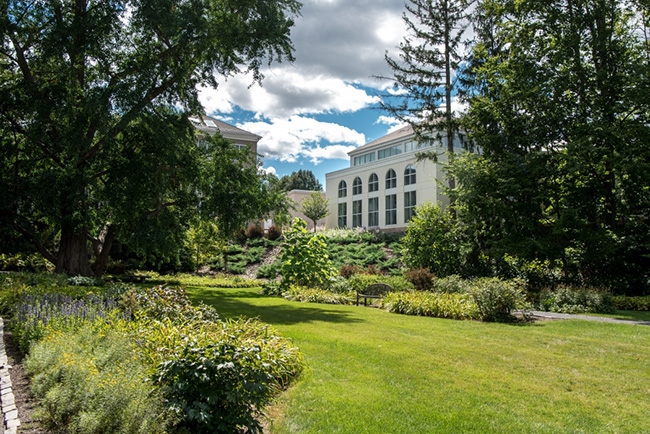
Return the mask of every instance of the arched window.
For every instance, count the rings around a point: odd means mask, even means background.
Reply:
[[[404,174],[404,185],[411,185],[416,183],[416,170],[414,166],[410,165],[406,167]]]
[[[393,169],[389,169],[386,175],[386,189],[396,188],[397,186],[397,178],[396,173]]]
[[[338,189],[338,197],[340,198],[347,197],[347,183],[343,180],[339,182]]]
[[[378,191],[379,189],[379,181],[378,176],[374,173],[372,173],[369,178],[368,185],[368,191],[371,192]]]
[[[353,195],[357,195],[362,194],[362,182],[360,178],[361,177],[356,177],[353,182]]]

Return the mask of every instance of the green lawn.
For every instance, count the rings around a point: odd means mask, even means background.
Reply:
[[[284,394],[274,409],[271,433],[636,433],[650,432],[650,327],[575,321],[553,321],[524,325],[496,324],[403,316],[371,308],[296,303],[259,295],[257,289],[188,288],[191,298],[213,305],[224,318],[243,315],[257,317],[275,326],[283,335],[291,338],[304,354],[308,367],[301,379]]]

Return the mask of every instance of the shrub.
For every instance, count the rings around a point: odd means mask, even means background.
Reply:
[[[147,379],[148,372],[123,321],[113,320],[109,324],[101,320],[86,323],[74,331],[50,330],[43,339],[33,345],[24,365],[31,378],[30,385],[34,393],[41,401],[40,419],[49,427],[81,434],[124,433],[167,433],[168,418],[161,417],[165,412],[161,395]]]
[[[294,301],[327,304],[340,304],[344,305],[348,304],[352,304],[353,300],[350,296],[343,294],[338,294],[328,290],[319,289],[294,286],[291,286],[283,295],[284,298],[290,301]]]
[[[472,296],[468,294],[453,294],[422,292],[393,292],[387,294],[383,300],[383,304],[389,312],[411,315],[425,316],[456,319],[462,320],[479,318],[479,310]]]
[[[540,292],[539,301],[539,308],[544,311],[560,312],[565,313],[583,313],[587,312],[604,313],[613,313],[615,310],[614,300],[609,292],[588,287],[575,287],[562,285],[554,290],[544,290]]]
[[[418,268],[407,271],[404,276],[408,281],[412,283],[415,289],[421,291],[427,291],[431,290],[432,285],[434,276],[429,269],[425,268]]]
[[[248,229],[246,235],[248,239],[254,239],[263,238],[264,234],[264,230],[262,226],[258,224],[254,225],[251,225]]]
[[[280,265],[277,261],[270,264],[266,264],[262,265],[258,268],[256,276],[259,278],[275,279],[278,275],[280,269]]]
[[[339,275],[347,279],[351,277],[352,275],[357,274],[360,272],[360,268],[358,266],[354,265],[344,265],[340,267]]]
[[[615,309],[620,310],[646,311],[650,311],[650,296],[636,296],[632,297],[626,296],[613,296],[612,299]]]
[[[280,284],[280,282],[276,281],[271,281],[262,285],[262,294],[268,296],[282,296],[283,292],[283,290]]]
[[[280,226],[272,225],[268,230],[267,234],[267,238],[270,240],[275,240],[279,239],[282,235],[282,227]]]
[[[286,240],[282,247],[281,262],[281,273],[283,277],[282,286],[286,289],[292,284],[311,287],[323,287],[337,273],[327,253],[327,246],[322,235],[308,232],[304,220],[296,219],[291,229],[286,235]]]
[[[517,309],[526,309],[527,307],[524,293],[522,289],[524,282],[517,280],[502,280],[498,278],[480,278],[471,282],[471,287],[470,292],[478,308],[479,314],[479,318],[484,321],[508,321],[513,319],[511,312]]]
[[[414,289],[413,285],[402,276],[385,276],[379,275],[357,274],[352,276],[347,280],[351,290],[355,291],[359,291],[364,289],[368,286],[375,283],[385,283],[391,286],[396,291],[410,291]]]
[[[468,280],[463,279],[457,275],[452,275],[442,278],[433,278],[431,290],[435,292],[446,293],[468,293],[470,288],[470,284]]]
[[[298,351],[272,329],[256,320],[237,320],[197,328],[192,322],[179,327],[168,322],[150,323],[151,330],[146,333],[159,336],[161,341],[149,343],[147,350],[151,358],[161,360],[153,382],[161,387],[168,406],[181,420],[176,427],[194,433],[234,433],[244,431],[261,433],[260,414],[276,393],[301,372],[304,363]]]

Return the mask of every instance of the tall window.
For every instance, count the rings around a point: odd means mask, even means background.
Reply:
[[[404,207],[404,223],[408,223],[415,213],[415,208],[417,204],[416,195],[416,191],[405,192]]]
[[[410,165],[406,167],[404,174],[404,185],[411,185],[416,183],[416,170],[414,166]]]
[[[372,173],[369,178],[368,185],[368,191],[371,192],[378,191],[379,189],[379,181],[378,176],[374,173]]]
[[[396,172],[392,169],[391,169],[387,172],[386,177],[386,189],[396,188],[397,186],[397,179]]]
[[[379,226],[379,197],[375,197],[368,200],[368,227]]]
[[[342,228],[346,228],[347,226],[347,203],[339,203],[338,206],[338,227]]]
[[[353,195],[357,195],[362,194],[362,182],[360,178],[358,177],[356,177],[353,182],[353,188],[352,186],[353,194]]]
[[[362,201],[360,200],[356,200],[352,202],[352,227],[361,227],[362,225]]]
[[[346,197],[347,195],[347,183],[343,180],[339,182],[338,189],[338,197],[341,198]]]
[[[395,194],[385,196],[386,210],[386,225],[393,225],[397,224],[397,195]]]

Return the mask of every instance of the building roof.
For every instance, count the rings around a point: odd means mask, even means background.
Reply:
[[[365,151],[371,148],[382,145],[405,138],[414,134],[413,128],[410,124],[406,126],[401,128],[386,135],[364,145],[348,153],[350,155]]]
[[[240,140],[257,142],[262,137],[246,131],[209,116],[203,116],[200,118],[194,117],[190,117],[190,121],[198,130],[209,134],[213,134],[218,131],[225,138],[233,140]]]

